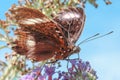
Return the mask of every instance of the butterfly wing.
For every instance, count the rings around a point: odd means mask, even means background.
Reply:
[[[64,9],[59,13],[58,14],[55,18],[54,16],[54,20],[60,25],[61,25],[61,27],[65,35],[65,36],[69,41],[69,42],[74,44],[78,39],[81,34],[82,31],[84,26],[85,20],[85,14],[82,8],[67,8],[69,9]]]
[[[60,45],[58,45],[58,43],[51,37],[45,36],[45,35],[40,33],[36,34],[31,33],[23,30],[21,29],[20,29],[15,31],[16,35],[18,35],[18,38],[15,42],[16,46],[13,47],[13,48],[16,52],[20,54],[25,55],[29,58],[36,61],[40,61],[49,59],[54,56],[55,50],[56,52],[59,51]]]
[[[25,7],[19,7],[21,8],[17,8],[10,10],[12,14],[13,16],[14,14],[14,19],[23,30],[28,30],[34,32],[36,32],[44,34],[48,36],[52,36],[56,39],[58,39],[55,41],[59,41],[61,45],[65,45],[66,44],[64,39],[64,37],[63,39],[64,35],[60,27],[56,26],[58,25],[56,24],[52,21],[49,19],[43,14],[38,10]]]
[[[54,22],[49,19],[43,14],[38,10],[33,9],[25,7],[19,7],[21,8],[17,8],[10,10],[12,17],[13,15],[13,19],[20,27],[20,29],[18,30],[16,30],[16,32],[19,37],[19,38],[15,43],[18,45],[14,47],[14,50],[19,53],[25,55],[30,58],[34,60],[40,61],[41,60],[45,60],[57,55],[61,55],[62,51],[67,50],[67,44],[68,46],[67,40],[66,40],[61,28]],[[58,59],[62,59],[63,53],[62,56],[56,57]],[[66,54],[65,58],[67,56]],[[65,50],[60,50],[63,49]]]

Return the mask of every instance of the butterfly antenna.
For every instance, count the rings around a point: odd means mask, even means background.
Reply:
[[[79,43],[78,46],[83,43],[94,37],[98,36],[100,34],[98,33],[92,36],[87,38]]]
[[[79,46],[80,44],[84,44],[83,43],[91,41],[96,39],[101,38],[114,32],[112,31],[109,32],[103,35],[99,36],[101,34],[98,33],[84,40],[77,45]]]

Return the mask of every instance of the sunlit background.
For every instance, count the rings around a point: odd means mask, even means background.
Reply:
[[[114,33],[109,35],[102,38],[97,39],[80,45],[81,49],[80,54],[81,59],[84,61],[88,61],[90,62],[92,67],[97,71],[98,79],[99,80],[120,80],[120,1],[118,0],[110,0],[112,1],[112,5],[108,5],[108,6],[102,1],[104,0],[99,0],[96,2],[100,5],[99,6],[97,9],[92,6],[93,5],[87,4],[85,9],[86,13],[86,20],[85,27],[81,36],[78,42],[78,43],[86,38],[87,38],[97,33],[100,33],[101,35],[107,33],[111,31],[114,31]],[[4,13],[8,10],[13,3],[17,3],[17,0],[1,0],[0,3],[0,19],[5,19]],[[0,59],[4,60],[4,53],[11,51],[7,49],[2,49],[4,50],[0,50]],[[0,43],[1,46],[4,43]]]

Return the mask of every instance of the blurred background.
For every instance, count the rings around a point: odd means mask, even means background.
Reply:
[[[77,43],[79,43],[83,40],[97,33],[99,33],[102,35],[107,33],[111,31],[113,31],[115,32],[111,34],[102,38],[97,39],[80,45],[81,49],[80,54],[80,58],[84,61],[89,61],[92,67],[97,71],[98,79],[99,80],[120,80],[120,8],[120,4],[119,0],[111,0],[112,2],[112,4],[107,6],[103,1],[104,0],[97,0],[97,3],[100,5],[98,6],[100,7],[96,8],[91,5],[87,3],[86,6],[85,10],[86,14],[86,21],[84,29],[80,38]],[[17,3],[17,0],[1,0],[0,3],[0,19],[5,20],[5,16],[4,13],[9,9],[12,4]],[[0,60],[5,60],[3,56],[4,56],[4,53],[9,53],[12,51],[8,49],[3,49],[1,50],[0,51]],[[0,42],[0,45],[5,44]],[[0,31],[1,34],[3,32],[1,31]],[[75,56],[77,55],[72,55]]]

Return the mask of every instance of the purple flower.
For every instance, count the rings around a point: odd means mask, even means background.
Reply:
[[[51,67],[53,66],[45,66],[45,73],[48,75],[53,75],[55,72],[55,66]]]
[[[56,70],[59,68],[60,68],[62,67],[57,67],[56,65],[51,63],[52,64],[45,64],[44,66],[40,67],[39,67],[35,69],[30,73],[23,76],[22,76],[20,80],[35,80],[33,79],[40,80],[77,80],[75,79],[82,80],[96,80],[97,78],[96,73],[91,67],[89,63],[90,62],[83,62],[82,60],[78,59],[70,59],[66,61],[70,62],[70,65],[67,65],[65,66],[67,71],[62,71],[59,69],[59,71]],[[38,72],[42,72],[39,74],[38,76]],[[54,76],[57,74],[59,76]],[[68,66],[67,68],[66,66]]]
[[[22,80],[34,80],[34,77],[31,76],[33,75],[27,74],[23,76],[19,79]]]
[[[48,76],[48,80],[52,80],[52,76],[55,72],[55,66],[45,66],[44,69],[45,67],[45,72],[47,75]]]
[[[45,76],[40,76],[39,75],[38,80],[46,80]]]
[[[72,59],[68,60],[72,65],[76,65],[77,61],[76,59]]]

